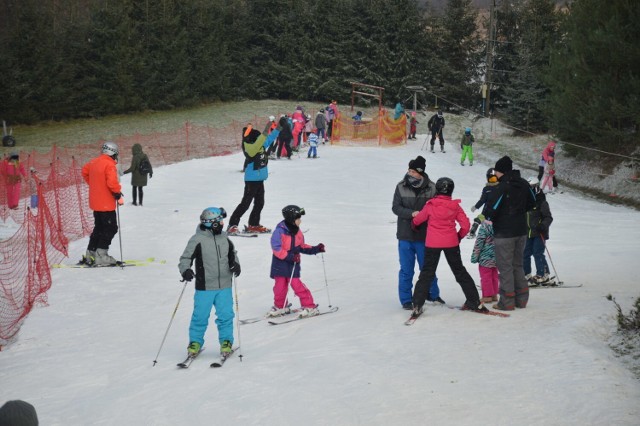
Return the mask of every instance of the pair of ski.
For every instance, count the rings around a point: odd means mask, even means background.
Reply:
[[[124,262],[118,261],[112,265],[102,265],[88,264],[81,261],[77,263],[72,265],[68,264],[52,264],[51,267],[59,269],[66,268],[92,268],[115,267],[145,266],[153,264],[164,264],[167,262],[164,260],[157,261],[152,257],[142,260],[125,260]]]
[[[494,316],[503,318],[507,318],[511,316],[506,313],[495,311],[488,310],[486,311],[477,311],[473,310],[465,309],[461,306],[457,306],[443,305],[451,309],[460,310],[462,311],[475,313],[483,315]],[[413,325],[418,318],[424,313],[424,309],[423,311],[417,314],[413,312],[412,313],[408,320],[403,323],[408,326]]]
[[[296,315],[292,316],[292,314],[297,314],[301,312],[303,308],[291,309],[289,313],[274,317],[257,317],[245,319],[239,321],[241,325],[256,323],[266,319],[270,325],[279,325],[288,323],[296,321],[328,314],[338,311],[339,307],[331,307],[328,311],[324,311],[312,316],[303,316],[303,317]]]
[[[239,350],[239,347],[235,347],[230,353],[226,354],[220,356],[220,359],[210,364],[210,368],[221,368],[225,363],[233,354]],[[189,354],[186,359],[182,362],[177,364],[177,368],[178,367],[182,369],[187,369],[196,358],[205,350],[203,346],[198,353],[194,354]]]

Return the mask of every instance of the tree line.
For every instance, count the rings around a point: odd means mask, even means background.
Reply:
[[[0,7],[0,118],[17,124],[186,107],[210,102],[268,98],[350,102],[351,81],[384,87],[387,106],[408,98],[406,86],[420,85],[449,104],[480,111],[481,97],[480,87],[486,74],[487,18],[468,0],[448,0],[443,10],[436,11],[423,1],[411,0],[74,0],[5,0]],[[497,0],[497,22],[491,74],[491,110],[508,123],[527,132],[553,132],[565,140],[626,152],[637,144],[640,49],[638,43],[640,3],[626,0],[574,0],[568,8],[558,9],[553,0]]]

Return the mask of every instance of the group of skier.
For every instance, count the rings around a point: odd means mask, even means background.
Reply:
[[[416,318],[423,313],[425,302],[446,303],[440,298],[436,272],[440,254],[444,254],[454,276],[466,297],[462,309],[485,313],[489,312],[484,303],[495,302],[493,309],[507,311],[527,306],[529,285],[545,285],[550,283],[549,271],[544,252],[552,218],[549,206],[536,178],[522,179],[519,170],[514,170],[512,160],[507,156],[501,157],[486,175],[487,181],[479,201],[471,207],[472,212],[483,206],[482,213],[474,219],[473,228],[459,201],[452,198],[455,185],[452,179],[443,176],[434,183],[425,172],[426,161],[421,155],[410,161],[406,175],[396,186],[391,210],[398,216],[397,233],[400,267],[398,283],[399,299],[403,309],[412,310],[412,318]],[[481,280],[482,299],[477,291],[474,281],[463,265],[460,252],[460,241],[469,234],[468,238],[473,238],[477,235],[471,259],[471,263],[478,263]],[[416,261],[420,269],[420,274],[412,293],[414,268]],[[536,275],[532,275],[531,256],[535,260]]]

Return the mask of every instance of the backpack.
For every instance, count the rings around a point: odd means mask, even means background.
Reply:
[[[152,166],[147,156],[143,157],[139,164],[138,169],[141,174],[150,174],[152,171]]]

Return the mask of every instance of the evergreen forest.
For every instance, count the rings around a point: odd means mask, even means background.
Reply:
[[[487,80],[491,89],[487,114],[493,113],[522,133],[550,132],[567,141],[629,155],[637,148],[640,102],[640,2],[632,0],[574,0],[561,7],[553,0],[496,0],[493,17],[469,0],[448,0],[437,7],[424,0],[3,0],[0,4],[0,118],[12,124],[31,124],[46,120],[62,120],[188,107],[212,102],[251,99],[283,99],[325,102],[335,99],[342,103],[350,103],[351,81],[385,87],[385,105],[390,106],[411,96],[406,86],[425,86],[423,104],[431,104],[436,95],[444,108],[482,113],[481,85]]]

